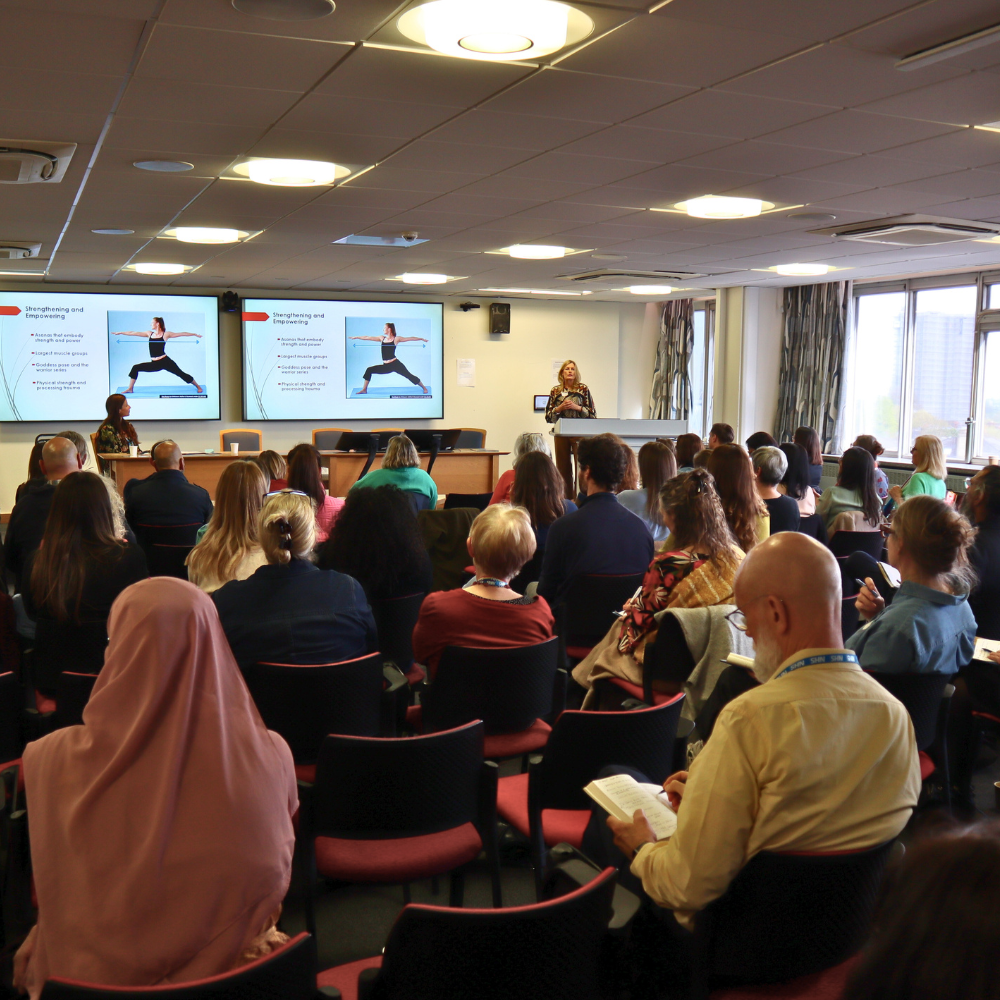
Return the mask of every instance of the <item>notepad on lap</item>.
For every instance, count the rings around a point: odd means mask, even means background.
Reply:
[[[1000,641],[996,640],[990,640],[976,637],[973,658],[978,660],[989,661],[988,653],[1000,650]]]
[[[642,809],[650,826],[659,841],[668,838],[676,831],[677,815],[666,802],[664,790],[656,785],[636,782],[630,775],[621,774],[591,781],[583,791],[611,815],[624,822],[631,822],[636,809]]]

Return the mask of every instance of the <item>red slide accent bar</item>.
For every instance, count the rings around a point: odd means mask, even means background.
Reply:
[[[243,312],[242,317],[243,321],[251,321],[262,322],[266,321],[270,318],[268,314],[264,312]]]
[[[15,316],[20,314],[21,312],[20,308],[15,306],[0,306],[0,316]]]

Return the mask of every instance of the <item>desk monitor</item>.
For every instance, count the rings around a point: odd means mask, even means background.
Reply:
[[[426,429],[408,430],[404,432],[411,440],[419,452],[430,452],[432,448],[434,435],[441,435],[440,451],[448,451],[453,450],[461,434],[461,428],[458,429],[434,430]]]

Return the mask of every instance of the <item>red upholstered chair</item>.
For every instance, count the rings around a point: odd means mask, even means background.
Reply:
[[[362,736],[377,736],[383,733],[393,734],[394,702],[397,691],[406,685],[398,671],[388,671],[396,680],[388,688],[381,653],[374,653],[350,660],[327,664],[307,665],[256,663],[244,671],[244,677],[261,716],[268,728],[280,734],[288,743],[293,755],[299,780],[310,782],[315,780],[316,762],[325,737],[332,733]]]
[[[551,727],[540,717],[551,715],[554,702],[559,702],[557,687],[565,699],[565,672],[559,672],[562,684],[556,685],[558,640],[553,638],[545,642],[525,647],[483,648],[445,647],[433,680],[422,689],[421,704],[408,712],[408,719],[418,722],[422,732],[442,731],[481,718],[485,726],[484,756],[489,759],[503,759],[540,751],[547,742]]]
[[[836,557],[845,557],[856,551],[864,551],[876,560],[881,560],[885,543],[885,538],[879,530],[863,531],[846,531],[840,530],[830,535],[828,546]]]
[[[477,722],[445,732],[407,739],[383,739],[332,735],[325,738],[320,752],[312,795],[303,798],[300,815],[300,840],[304,855],[306,927],[315,934],[313,895],[317,875],[340,881],[403,884],[408,903],[408,882],[451,872],[451,905],[461,906],[464,884],[460,869],[476,858],[485,847],[490,862],[495,906],[500,906],[499,860],[496,832],[496,765],[482,761],[484,724]]]
[[[404,674],[411,686],[424,679],[424,670],[414,665],[412,645],[412,634],[418,619],[421,606],[426,595],[421,592],[397,598],[370,601],[378,634],[379,650],[384,660],[391,661]]]
[[[498,785],[497,810],[502,819],[528,838],[539,898],[544,880],[546,847],[565,842],[579,848],[591,814],[592,801],[582,790],[606,766],[618,764],[637,769],[656,782],[662,782],[671,773],[676,730],[684,697],[681,693],[663,705],[624,712],[563,711],[553,727],[543,757],[530,763],[528,773],[501,778]]]
[[[270,954],[229,972],[183,984],[136,987],[102,985],[57,978],[50,979],[45,983],[41,996],[46,1000],[313,1000],[316,996],[316,963],[314,942],[309,934],[301,933]]]
[[[585,658],[593,647],[602,639],[614,621],[614,613],[620,611],[625,603],[642,584],[644,573],[627,575],[586,574],[575,578],[569,583],[564,600],[557,610],[560,634],[564,638],[566,655],[571,659],[579,661]]]
[[[733,879],[725,893],[697,915],[694,931],[691,1000],[729,997],[729,987],[780,983],[787,993],[756,993],[749,996],[781,996],[820,999],[819,989],[825,980],[843,982],[849,969],[839,967],[859,951],[867,937],[884,870],[893,841],[862,851],[806,854],[762,852],[754,856]]]
[[[628,697],[636,698],[650,705],[659,705],[671,700],[676,695],[654,690],[652,681],[661,680],[671,683],[679,690],[694,668],[695,662],[687,644],[683,631],[677,618],[671,614],[666,614],[661,617],[655,638],[645,646],[643,660],[643,682],[641,687],[620,678],[609,678],[600,682],[616,686]]]
[[[598,963],[611,914],[616,871],[608,867],[588,884],[568,894],[540,904],[502,909],[450,909],[436,906],[408,905],[401,913],[389,935],[383,955],[327,970],[318,975],[319,987],[336,987],[344,1000],[377,995],[382,1000],[425,1000],[466,997],[482,1000],[511,1000],[535,997],[546,1000],[603,1000],[598,985]]]

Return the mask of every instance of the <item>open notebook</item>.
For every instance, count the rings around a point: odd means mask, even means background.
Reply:
[[[625,822],[631,822],[636,809],[642,809],[650,826],[658,840],[668,839],[675,832],[677,824],[677,815],[669,805],[663,788],[654,784],[640,783],[626,773],[592,781],[583,790],[589,796],[610,814]]]

